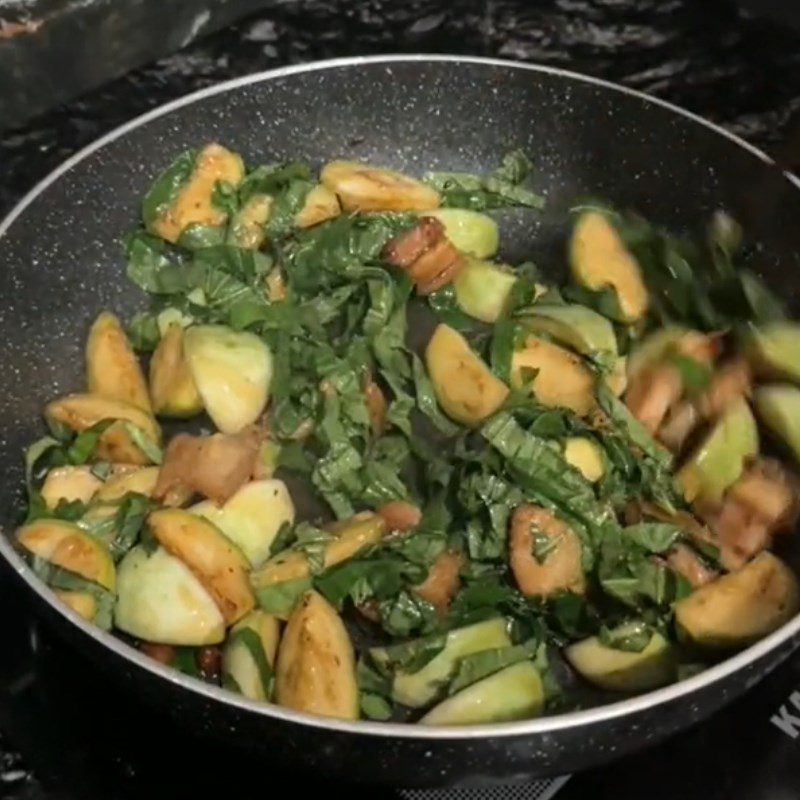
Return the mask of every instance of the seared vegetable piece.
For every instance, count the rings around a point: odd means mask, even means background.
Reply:
[[[280,267],[275,267],[269,272],[264,281],[268,299],[272,303],[280,302],[286,299],[287,290],[285,281],[282,273]]]
[[[156,445],[160,445],[161,431],[154,418],[137,407],[123,402],[88,394],[72,394],[49,403],[45,409],[45,417],[62,424],[74,431],[81,432],[105,420],[118,420],[129,423],[140,431],[151,442]],[[94,455],[98,458],[112,462],[145,465],[152,462],[149,456],[136,443],[129,430],[122,424],[113,424],[102,433]]]
[[[380,436],[384,431],[386,424],[386,417],[388,409],[388,404],[385,396],[379,385],[371,379],[367,384],[364,390],[364,394],[370,421],[370,425],[373,435]]]
[[[634,345],[628,359],[628,378],[631,379],[639,372],[662,360],[668,352],[674,349],[675,345],[687,331],[686,327],[675,325],[667,325],[658,328]]]
[[[184,329],[180,324],[172,323],[161,339],[152,356],[150,364],[150,388],[153,411],[157,414],[168,417],[186,418],[194,416],[203,410],[203,402],[185,358],[183,345]]]
[[[794,529],[798,513],[798,490],[797,479],[789,474],[779,463],[770,459],[757,459],[749,463],[742,475],[730,488],[719,506],[712,506],[708,509],[701,509],[708,524],[715,534],[715,544],[719,547],[721,564],[730,570],[739,568],[761,551],[770,546],[774,533]]]
[[[627,371],[627,356],[618,356],[615,361],[611,371],[605,377],[605,382],[608,387],[615,396],[620,397],[626,390],[628,382]]]
[[[564,456],[566,461],[580,471],[586,479],[592,482],[596,482],[603,476],[605,469],[604,460],[601,448],[594,440],[586,437],[571,437],[566,440],[564,448]]]
[[[526,327],[534,333],[542,332],[582,354],[602,352],[617,354],[617,342],[612,324],[603,316],[583,306],[575,304],[552,305],[542,304],[535,304],[523,318]]]
[[[158,479],[159,467],[143,467],[124,472],[110,477],[95,495],[88,509],[79,522],[80,526],[94,533],[103,522],[115,516],[121,507],[120,503],[127,494],[133,493],[150,497],[153,493]],[[111,530],[108,537],[113,536],[115,532]]]
[[[434,292],[453,282],[464,267],[464,258],[448,240],[443,239],[424,254],[407,270],[415,283],[418,294],[425,296]]]
[[[438,555],[431,566],[425,581],[414,588],[415,593],[435,607],[440,614],[445,614],[452,599],[458,591],[460,584],[460,570],[464,563],[464,558],[462,554],[451,551],[445,551]]]
[[[648,369],[640,371],[635,378],[630,380],[625,395],[625,402],[632,415],[652,434],[659,431],[669,412],[678,403],[684,392],[684,386],[679,369],[671,363],[665,362],[656,364]]]
[[[675,681],[677,677],[677,660],[672,646],[664,636],[653,631],[649,641],[639,652],[628,651],[607,646],[596,635],[571,645],[565,649],[564,655],[576,671],[589,682],[605,690],[632,693],[649,691]],[[623,638],[629,630],[636,633],[636,623],[620,626],[612,631],[612,636]]]
[[[686,545],[678,544],[666,555],[666,561],[669,568],[686,579],[692,587],[696,588],[711,582],[718,576],[718,572],[709,567],[696,552]]]
[[[89,393],[135,405],[148,413],[152,412],[147,387],[141,366],[117,317],[109,312],[102,312],[96,319],[90,330],[86,348],[87,375]]]
[[[751,371],[748,362],[742,358],[734,358],[726,363],[716,366],[707,387],[697,399],[696,404],[700,412],[705,419],[715,419],[723,415],[728,408],[745,398],[749,397],[751,393]]]
[[[667,325],[654,331],[635,346],[628,360],[628,377],[631,382],[642,371],[679,354],[705,364],[710,364],[718,354],[719,344],[719,336],[705,334],[676,325]]]
[[[269,218],[273,201],[272,197],[265,194],[257,193],[250,197],[231,219],[227,236],[228,243],[242,248],[258,250],[266,239],[265,226]]]
[[[393,700],[413,708],[419,708],[425,706],[442,694],[447,684],[455,672],[459,659],[477,652],[510,646],[511,642],[508,632],[508,622],[503,618],[495,618],[447,632],[443,648],[420,669],[414,672],[407,672],[400,669],[395,671],[392,686]],[[374,648],[369,652],[376,663],[391,670],[395,650],[408,647],[401,644],[387,648]]]
[[[422,512],[420,508],[413,504],[407,501],[391,501],[376,509],[376,513],[382,517],[385,523],[388,531],[397,532],[395,531],[404,532],[412,530],[419,525],[422,518]]]
[[[234,435],[216,434],[209,437],[195,437],[180,433],[172,439],[166,451],[163,464],[153,496],[167,505],[181,505],[197,492],[218,504],[224,504],[249,478],[253,471],[259,448],[260,434],[256,428],[252,427]]]
[[[327,163],[321,173],[321,183],[338,197],[344,210],[348,212],[357,211],[424,211],[436,208],[440,205],[440,197],[437,191],[414,179],[392,170],[373,167],[365,164],[349,161],[338,160]]]
[[[748,354],[756,371],[760,376],[800,382],[800,323],[787,321],[776,321],[767,324],[754,332],[748,344]]]
[[[29,553],[67,571],[74,573],[113,592],[115,587],[115,569],[113,561],[104,546],[72,523],[51,519],[41,519],[17,529],[17,541]]]
[[[736,483],[730,489],[727,496],[746,506],[754,513],[766,521],[773,532],[790,531],[794,528],[798,511],[797,507],[800,496],[798,489],[798,478],[775,459],[759,458],[748,463],[746,470]]]
[[[511,364],[511,381],[514,388],[521,388],[526,385],[527,371],[535,372],[535,376],[529,385],[535,397],[542,405],[567,408],[582,416],[587,415],[595,405],[595,378],[581,357],[551,342],[532,336],[526,340],[524,347],[513,353]]]
[[[635,322],[643,317],[648,307],[648,292],[642,278],[640,267],[634,257],[629,253],[612,224],[605,215],[597,212],[587,212],[580,216],[573,231],[570,243],[570,260],[573,277],[580,285],[595,291],[610,287],[616,292],[620,313],[620,321],[630,323]]]
[[[530,661],[523,661],[505,668],[477,682],[442,701],[421,718],[420,724],[434,726],[484,724],[529,719],[540,715],[543,711],[545,699],[543,683],[537,670]]]
[[[530,504],[517,507],[512,516],[509,531],[509,543],[510,563],[514,577],[522,593],[527,596],[547,597],[559,592],[568,591],[580,594],[585,591],[585,578],[582,566],[582,550],[580,541],[572,529],[549,510]]]
[[[278,460],[281,450],[281,445],[273,439],[265,438],[260,442],[256,459],[252,472],[252,478],[255,480],[262,480],[272,478],[278,465]]]
[[[247,573],[249,565],[242,553],[212,524],[188,512],[177,509],[163,509],[150,514],[147,523],[154,537],[168,553],[177,557],[195,574],[217,604],[227,624],[233,624],[250,611],[255,604]]]
[[[223,641],[225,634],[225,621],[214,600],[198,579],[183,562],[159,547],[149,554],[143,546],[136,546],[127,553],[119,565],[117,600],[114,615],[114,625],[124,632],[147,641],[176,645],[195,646],[214,644]]]
[[[241,157],[217,144],[209,144],[197,156],[187,180],[178,190],[164,195],[159,179],[144,201],[143,214],[147,226],[153,233],[170,242],[177,242],[182,232],[190,225],[219,226],[225,222],[227,214],[213,203],[214,190],[220,181],[236,187],[244,177],[244,166]]]
[[[727,574],[698,589],[688,597],[678,602],[675,607],[675,619],[681,634],[699,646],[716,649],[731,649],[744,647],[772,633],[795,615],[800,608],[800,591],[795,575],[789,567],[769,552],[765,552],[738,571]]]
[[[252,566],[257,567],[269,557],[271,545],[282,525],[294,523],[294,505],[285,484],[279,480],[262,480],[245,484],[221,507],[208,500],[192,507],[190,511],[209,520],[243,552]]]
[[[468,426],[475,426],[498,409],[508,396],[508,387],[494,375],[478,355],[472,350],[464,337],[447,325],[439,324],[427,346],[425,354],[427,368],[438,402],[449,417]]]
[[[220,325],[191,326],[184,332],[184,352],[191,374],[209,415],[222,433],[237,433],[256,421],[266,407],[272,375],[272,355],[264,342],[252,333],[232,330]]]
[[[746,460],[758,453],[759,443],[755,421],[746,401],[741,400],[728,410],[678,472],[676,478],[688,501],[700,500],[710,503],[718,502],[727,488],[731,486],[742,474]]]
[[[86,620],[93,621],[97,612],[97,602],[94,596],[88,592],[56,590],[55,591],[56,596],[66,605]]]
[[[406,272],[415,284],[419,294],[425,295],[433,292],[452,282],[464,268],[464,258],[446,237],[443,224],[431,216],[423,216],[415,227],[398,235],[387,243],[383,250],[383,258],[391,265],[399,268]]]
[[[40,490],[43,499],[48,508],[54,509],[61,501],[67,502],[78,501],[87,504],[103,485],[102,481],[91,472],[91,467],[85,465],[57,467],[49,471]]]
[[[150,658],[164,665],[171,665],[176,657],[177,653],[176,647],[172,645],[142,641],[138,644],[138,649]]]
[[[409,270],[415,262],[434,246],[445,238],[443,223],[435,218],[425,214],[414,227],[400,234],[389,240],[382,250],[382,256],[390,265],[405,270]]]
[[[223,653],[223,675],[233,679],[236,689],[245,696],[255,700],[270,701],[271,681],[280,635],[280,625],[276,618],[260,610],[254,610],[232,628]]]
[[[472,210],[453,208],[446,208],[429,212],[428,215],[439,220],[444,227],[445,234],[452,244],[461,252],[479,259],[491,258],[497,252],[499,244],[499,232],[497,224],[490,216]]]
[[[616,337],[612,324],[605,317],[583,306],[575,304],[566,305],[535,304],[523,318],[526,327],[534,333],[545,333],[556,341],[584,355],[616,355],[618,348]],[[605,382],[616,396],[622,395],[627,383],[625,357],[617,357],[610,373],[606,375]]]
[[[318,184],[307,193],[303,206],[297,213],[293,223],[300,228],[307,228],[336,217],[340,215],[341,211],[339,200],[334,192],[322,184]]]
[[[787,384],[778,384],[760,387],[755,391],[754,400],[756,410],[758,415],[766,426],[789,448],[796,460],[800,463],[800,389]]]
[[[456,277],[453,283],[457,303],[464,312],[475,318],[487,323],[495,323],[505,310],[512,290],[518,277],[508,268],[503,265],[468,257],[465,267]]]
[[[155,488],[159,473],[159,467],[144,467],[135,469],[110,476],[98,491],[94,498],[97,503],[111,503],[122,498],[127,494],[132,492],[151,497]]]
[[[688,400],[684,400],[671,407],[658,431],[658,440],[673,454],[681,453],[690,437],[702,420],[701,415],[695,403]]]
[[[288,550],[277,555],[251,574],[251,582],[262,608],[285,619],[295,599],[290,595],[278,597],[267,601],[267,596],[274,596],[273,590],[276,585],[307,580],[311,577],[311,565],[305,553],[300,550]],[[336,524],[329,529],[333,537],[324,547],[324,569],[351,558],[364,548],[376,544],[380,541],[387,529],[385,521],[380,515],[364,512],[350,519]]]
[[[704,514],[704,519],[715,535],[714,544],[719,549],[719,561],[728,570],[740,569],[756,555],[771,545],[771,530],[768,521],[756,513],[747,505],[740,502],[729,493],[722,501],[720,505],[713,510]]]
[[[302,597],[290,616],[279,648],[276,673],[276,702],[283,706],[311,714],[355,720],[359,715],[359,696],[353,647],[344,624],[332,606],[318,593],[311,591]]]
[[[718,338],[697,332],[675,329],[672,336],[660,340],[657,333],[644,343],[644,353],[633,354],[638,366],[629,372],[625,401],[631,412],[652,434],[656,434],[673,452],[678,452],[698,424],[704,419],[716,418],[746,393],[749,385],[749,369],[742,370],[742,362],[732,362],[711,374],[711,368],[718,349]]]

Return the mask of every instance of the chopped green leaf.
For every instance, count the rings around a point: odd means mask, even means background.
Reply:
[[[713,372],[712,367],[707,364],[679,353],[671,355],[670,363],[676,367],[681,377],[682,384],[690,394],[696,394],[704,390],[710,382]]]
[[[610,629],[604,626],[600,630],[598,636],[601,643],[607,647],[627,652],[639,653],[645,649],[652,639],[653,632],[651,627],[642,621],[635,621]]]
[[[471,654],[459,660],[454,674],[447,691],[448,695],[452,695],[484,678],[489,676],[511,665],[530,659],[531,655],[524,646],[516,646],[490,649]]]
[[[656,554],[666,552],[679,540],[682,535],[681,529],[675,525],[667,523],[651,522],[644,522],[626,527],[623,531],[624,536],[628,539],[649,552]]]
[[[391,718],[393,711],[392,706],[386,698],[372,693],[362,692],[360,695],[360,708],[363,715],[369,719],[384,721]]]
[[[154,464],[161,464],[163,460],[163,452],[159,446],[140,428],[128,421],[122,421],[121,423],[137,448]]]
[[[164,172],[158,177],[145,196],[142,205],[142,219],[147,227],[151,227],[157,219],[174,201],[183,186],[192,174],[198,154],[198,150],[189,150],[180,154]]]
[[[384,629],[393,636],[407,636],[415,632],[420,632],[424,633],[436,627],[437,619],[435,608],[428,602],[414,594],[403,590],[395,597],[383,600],[380,604],[381,622]]]
[[[269,613],[276,614],[288,614],[292,609],[297,601],[312,585],[311,577],[302,578],[257,588],[255,592],[258,603],[261,608]]]
[[[272,697],[274,682],[274,672],[267,658],[261,638],[256,631],[248,627],[243,627],[234,633],[231,638],[231,644],[239,642],[247,649],[257,668],[264,693],[264,697],[269,701]]]
[[[520,151],[515,151],[504,156],[500,167],[494,171],[483,175],[459,172],[428,172],[424,177],[425,182],[437,189],[442,194],[442,206],[466,208],[478,211],[513,206],[524,206],[541,210],[544,205],[544,198],[523,185],[530,171],[531,163],[525,154]]]

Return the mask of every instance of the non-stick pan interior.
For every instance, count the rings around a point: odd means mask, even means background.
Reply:
[[[787,299],[794,299],[799,272],[800,230],[800,193],[788,180],[774,176],[758,154],[683,113],[631,93],[566,74],[484,62],[421,59],[339,65],[248,82],[183,103],[107,141],[50,183],[15,217],[0,239],[0,339],[3,343],[3,384],[0,390],[0,450],[4,479],[0,487],[0,524],[8,536],[16,523],[21,499],[23,448],[43,432],[39,414],[44,403],[58,394],[82,388],[84,336],[93,317],[105,307],[127,314],[144,305],[145,297],[125,280],[120,238],[136,221],[141,197],[155,175],[181,151],[215,139],[243,154],[249,165],[298,158],[317,164],[343,155],[418,173],[428,168],[476,171],[492,169],[508,149],[523,148],[536,164],[536,186],[549,198],[546,212],[502,212],[503,257],[510,261],[533,260],[549,275],[563,271],[567,208],[588,197],[605,198],[678,230],[700,231],[716,208],[724,207],[751,220],[749,259]]]

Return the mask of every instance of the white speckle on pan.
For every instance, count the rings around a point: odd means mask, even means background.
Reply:
[[[205,25],[209,22],[211,15],[209,9],[205,9],[194,17],[187,32],[182,41],[181,47],[185,46],[195,38]]]

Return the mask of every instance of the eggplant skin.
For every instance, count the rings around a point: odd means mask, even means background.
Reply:
[[[334,608],[317,592],[309,591],[300,599],[290,615],[279,649],[276,673],[276,700],[279,705],[316,715],[355,720],[359,715],[359,695],[356,674],[354,650],[345,626]]]

